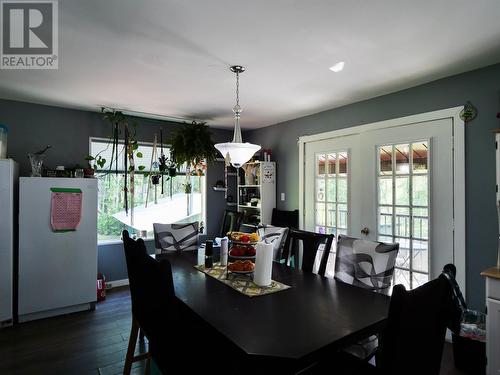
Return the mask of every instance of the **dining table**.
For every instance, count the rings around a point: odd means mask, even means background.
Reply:
[[[205,255],[204,248],[192,251],[175,252],[156,255],[157,260],[168,259],[171,264],[176,298],[195,316],[203,321],[211,332],[222,336],[241,353],[247,363],[252,363],[256,367],[268,366],[269,363],[281,364],[288,369],[304,368],[318,361],[328,360],[329,356],[345,347],[371,335],[379,333],[386,323],[390,300],[389,296],[347,284],[337,280],[302,271],[278,262],[272,262],[272,279],[291,287],[275,293],[250,297],[239,292],[220,281],[198,270],[195,266],[204,263]],[[214,261],[218,262],[218,252],[214,250]]]

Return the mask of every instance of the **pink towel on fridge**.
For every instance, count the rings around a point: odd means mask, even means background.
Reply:
[[[81,220],[82,206],[82,193],[80,189],[56,188],[51,188],[51,224],[53,232],[64,231],[75,231],[79,225]]]

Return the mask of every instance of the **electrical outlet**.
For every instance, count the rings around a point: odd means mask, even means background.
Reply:
[[[281,201],[285,201],[285,193],[281,193]]]

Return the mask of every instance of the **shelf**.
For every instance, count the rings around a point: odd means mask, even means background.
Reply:
[[[238,207],[245,208],[257,209],[260,210],[261,206],[254,206],[242,205],[238,205]]]
[[[238,185],[238,187],[249,188],[260,188],[260,185]]]
[[[233,172],[235,173],[231,172],[226,174],[228,175],[226,176],[238,176],[238,173]]]
[[[256,228],[260,225],[256,224],[243,223],[242,226],[250,227],[252,228]]]
[[[237,206],[237,203],[231,202],[226,202],[226,205],[229,206]]]
[[[217,187],[213,187],[213,189],[214,191],[223,192],[227,191],[227,188]]]

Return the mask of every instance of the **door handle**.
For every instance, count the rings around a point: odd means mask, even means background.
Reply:
[[[368,236],[369,232],[370,232],[368,227],[363,227],[365,228],[361,229],[361,233],[366,236]]]

